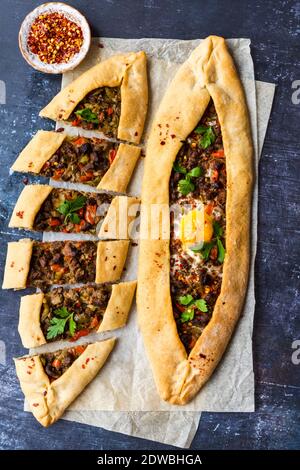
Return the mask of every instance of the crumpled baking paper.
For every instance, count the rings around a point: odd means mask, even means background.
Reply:
[[[157,393],[148,361],[146,357],[141,336],[137,327],[135,306],[132,310],[128,326],[116,333],[119,338],[118,343],[109,360],[97,377],[69,408],[64,417],[66,419],[103,427],[107,429],[182,447],[188,447],[193,439],[200,417],[199,411],[254,411],[254,384],[252,360],[252,329],[255,304],[254,289],[254,261],[256,245],[257,205],[257,179],[253,202],[252,239],[252,260],[249,287],[243,314],[230,345],[220,365],[208,383],[193,401],[184,407],[174,406],[161,401]],[[83,65],[63,77],[62,87],[100,60],[119,52],[142,49],[146,51],[149,61],[150,107],[145,134],[146,141],[155,111],[166,88],[180,64],[186,59],[191,51],[199,44],[199,40],[186,41],[155,39],[130,40],[102,38],[94,40],[92,48]],[[250,51],[250,41],[246,39],[234,39],[228,41],[246,91],[251,121],[255,153],[255,167],[257,172],[258,161],[268,121],[274,93],[274,85],[254,81],[254,71]],[[132,247],[124,280],[136,278],[137,247]],[[143,165],[142,159],[129,187],[130,194],[140,194],[140,187]],[[45,239],[54,239],[50,234],[45,234]],[[104,47],[99,47],[99,40]],[[74,129],[67,130],[74,134]]]

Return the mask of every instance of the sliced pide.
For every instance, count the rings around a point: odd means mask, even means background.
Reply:
[[[109,233],[108,226],[111,225],[111,230],[114,235],[108,238],[120,239],[121,238],[125,239],[129,237],[128,229],[138,210],[139,206],[139,202],[138,198],[123,196],[114,196],[106,194],[91,193],[52,187],[48,185],[26,185],[18,199],[8,226],[13,227],[45,232],[84,233],[98,235],[102,238],[107,238],[105,230]]]
[[[148,92],[146,62],[146,53],[142,52],[116,55],[96,65],[84,73],[58,93],[48,105],[40,112],[40,116],[58,121],[62,120],[67,121],[73,126],[91,130],[101,131],[104,135],[135,143],[139,143],[141,139],[148,105]]]
[[[126,323],[132,303],[136,286],[136,280],[112,285],[86,286],[73,289],[56,288],[46,293],[39,293],[25,296],[21,298],[18,330],[24,347],[29,348],[37,347],[43,344],[57,340],[69,340],[74,341],[95,331],[99,332],[112,330],[123,327]]]
[[[115,338],[91,344],[86,346],[82,345],[49,353],[14,359],[16,368],[16,372],[20,382],[21,388],[28,402],[30,408],[34,416],[42,425],[46,427],[52,424],[60,418],[66,409],[95,377],[98,373],[105,363],[115,344]]]
[[[10,288],[19,289],[27,287],[36,287],[44,290],[49,286],[57,284],[95,283],[116,282],[121,276],[126,259],[129,245],[129,241],[124,240],[114,241],[67,241],[43,242],[26,239],[15,242],[8,243],[6,262],[2,289]]]
[[[13,165],[11,170],[37,174],[60,181],[86,184],[104,190],[125,193],[141,151],[139,147],[122,143],[118,144],[103,139],[78,136],[74,137],[69,136],[64,133],[39,130],[23,150]]]
[[[180,68],[166,92],[153,123],[147,147],[142,197],[141,233],[137,298],[139,323],[160,396],[171,403],[183,405],[192,399],[209,378],[223,355],[239,317],[243,304],[248,282],[250,224],[252,186],[252,142],[247,107],[242,86],[233,62],[223,38],[212,36],[203,41]],[[153,237],[154,220],[150,216],[152,205],[171,206],[171,218],[167,210],[167,220],[159,224],[160,236]]]

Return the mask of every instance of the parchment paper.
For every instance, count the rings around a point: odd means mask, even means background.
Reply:
[[[184,410],[161,402],[155,388],[152,375],[136,325],[136,312],[133,308],[128,326],[117,334],[121,337],[107,365],[93,382],[71,406],[64,418],[98,426],[183,447],[189,445],[196,431],[200,415],[188,411],[254,411],[254,389],[252,359],[252,326],[255,301],[254,296],[253,267],[256,243],[257,196],[255,188],[253,212],[252,266],[248,293],[243,315],[229,349],[220,366],[208,384],[191,404],[185,406]],[[151,39],[134,40],[112,39],[100,39],[104,47],[100,49],[98,41],[94,41],[92,49],[84,65],[63,77],[63,87],[84,70],[101,60],[120,51],[146,50],[149,60],[151,94],[150,99],[150,110],[145,136],[149,131],[149,126],[156,108],[168,84],[178,67],[198,44],[200,40],[186,41]],[[250,41],[246,39],[228,41],[245,88],[250,112],[253,137],[256,149],[256,169],[257,167],[257,127],[256,98],[253,65],[249,47]],[[275,87],[259,85],[258,92],[263,92],[264,100],[259,99],[259,103],[264,103],[263,109],[259,109],[260,141],[262,142],[268,120]],[[124,279],[135,279],[137,248],[133,248]],[[141,161],[129,189],[132,194],[139,194],[143,166]],[[100,412],[111,409],[111,413]],[[144,413],[140,411],[147,411],[152,413]],[[74,133],[73,127],[70,132]]]

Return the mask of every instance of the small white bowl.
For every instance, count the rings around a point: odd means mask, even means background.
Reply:
[[[43,4],[36,8],[26,16],[21,26],[19,33],[19,48],[25,60],[34,68],[44,73],[59,74],[66,72],[73,69],[79,65],[86,55],[90,47],[91,41],[91,33],[89,25],[85,17],[76,9],[66,4],[59,2],[52,2]],[[68,19],[76,23],[82,29],[83,37],[83,43],[79,52],[72,57],[68,62],[64,62],[51,64],[45,63],[40,60],[37,54],[33,54],[30,50],[27,42],[32,23],[40,14],[61,13]]]

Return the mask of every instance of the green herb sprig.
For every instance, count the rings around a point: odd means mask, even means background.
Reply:
[[[205,261],[208,259],[212,248],[216,245],[218,252],[218,256],[217,258],[218,262],[223,263],[225,258],[226,251],[223,245],[221,238],[223,235],[223,229],[218,222],[214,221],[213,225],[214,233],[214,237],[212,241],[201,244],[200,245],[196,245],[190,248],[194,253],[199,253]]]
[[[180,296],[178,300],[180,304],[187,307],[182,313],[180,319],[182,323],[184,323],[188,321],[193,320],[195,314],[194,310],[197,309],[204,313],[208,311],[208,308],[205,300],[203,299],[194,299],[192,295],[189,294],[184,296]]]
[[[81,195],[76,198],[70,201],[66,200],[63,201],[56,209],[58,212],[65,216],[64,221],[65,225],[69,219],[72,223],[76,224],[80,223],[80,218],[76,212],[77,211],[81,209],[84,205],[85,205],[87,197]]]
[[[201,138],[199,142],[199,146],[205,149],[207,148],[215,142],[216,138],[216,136],[214,132],[212,127],[200,126],[199,126],[193,131],[197,134],[201,134]]]
[[[54,317],[50,321],[50,326],[47,331],[47,339],[53,339],[59,335],[64,333],[67,322],[69,326],[69,332],[71,336],[74,336],[76,329],[76,323],[73,317],[73,313],[69,312],[65,306],[54,311]]]
[[[193,182],[192,183],[192,178],[196,178],[202,176],[203,172],[203,170],[200,166],[194,168],[188,172],[186,168],[181,166],[176,162],[173,165],[173,167],[174,171],[182,174],[186,176],[185,177],[184,179],[179,180],[178,185],[178,189],[181,194],[185,196],[194,191],[195,190],[195,186]]]
[[[97,124],[99,123],[99,120],[96,114],[88,108],[83,108],[83,109],[76,111],[75,114],[85,121]]]

